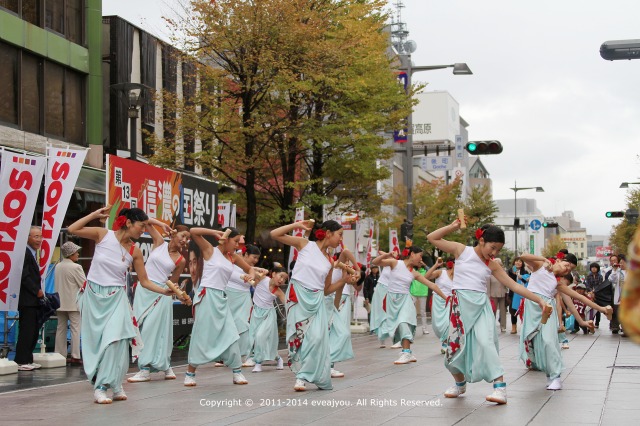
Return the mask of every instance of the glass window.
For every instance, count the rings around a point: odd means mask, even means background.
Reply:
[[[17,70],[18,64],[18,50],[4,43],[0,43],[0,71],[0,121],[16,124],[18,123],[18,74]]]
[[[66,36],[69,41],[82,45],[83,41],[83,0],[66,0],[66,13],[67,19],[66,24]]]
[[[45,5],[45,27],[64,35],[64,0],[46,0]]]
[[[41,26],[40,17],[40,8],[41,0],[22,0],[22,19],[32,24],[37,26]]]
[[[16,14],[19,13],[19,0],[0,0],[0,7],[1,7],[16,13]]]
[[[21,92],[22,102],[21,106],[22,128],[26,131],[36,133],[41,133],[40,123],[41,111],[41,82],[39,70],[42,62],[36,57],[23,52],[22,56],[21,75]]]
[[[66,70],[65,75],[64,98],[64,127],[65,137],[68,141],[79,144],[82,144],[84,140],[84,115],[83,94],[84,80],[83,76],[70,70]]]
[[[64,120],[63,99],[64,93],[63,89],[64,83],[64,69],[60,66],[47,61],[45,63],[44,88],[44,105],[45,133],[56,136],[63,137]]]

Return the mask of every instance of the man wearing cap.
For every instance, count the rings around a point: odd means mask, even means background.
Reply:
[[[67,323],[70,322],[71,336],[71,358],[67,361],[72,364],[82,364],[80,353],[80,314],[76,302],[76,297],[79,290],[83,285],[86,279],[82,266],[77,263],[81,247],[70,241],[65,243],[61,247],[61,251],[63,258],[55,267],[55,291],[59,293],[60,299],[60,307],[57,311],[58,323],[55,344],[55,351],[59,353],[66,358],[68,354],[67,345]]]

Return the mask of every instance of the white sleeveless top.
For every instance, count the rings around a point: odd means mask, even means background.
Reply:
[[[391,268],[389,267],[380,267],[381,270],[377,284],[378,285],[382,284],[383,286],[387,287],[392,278],[390,278]]]
[[[411,284],[414,279],[413,275],[406,266],[404,261],[398,260],[395,268],[388,268],[391,269],[389,276],[390,280],[388,284],[388,291],[393,293],[406,294],[410,294],[410,288]]]
[[[239,291],[250,292],[251,284],[244,281],[240,276],[245,275],[245,272],[238,266],[234,264],[233,271],[229,280],[227,287],[228,288]]]
[[[123,247],[117,239],[114,231],[109,230],[105,236],[95,247],[94,255],[87,278],[87,280],[102,286],[126,286],[125,282],[127,270],[132,264],[133,258],[127,249]],[[124,254],[124,262],[122,259]]]
[[[224,291],[232,273],[234,264],[216,247],[213,251],[213,254],[209,260],[204,260],[202,278],[201,277],[200,287],[204,287],[216,289]]]
[[[310,290],[324,290],[325,280],[331,268],[331,264],[325,254],[323,254],[315,242],[308,242],[304,248],[298,252],[297,260],[292,275],[292,279],[298,281],[306,288]]]
[[[271,293],[270,286],[270,282],[271,278],[265,277],[256,285],[253,297],[253,301],[255,305],[261,308],[266,309],[273,308],[273,303],[277,297],[275,294]]]
[[[482,292],[487,292],[487,280],[491,273],[490,269],[480,258],[475,252],[474,248],[467,246],[461,255],[456,260],[455,267],[455,271],[452,290],[470,290]]]
[[[446,269],[443,269],[439,276],[435,281],[435,282],[444,294],[448,297],[452,295],[452,290],[453,282],[449,276]]]
[[[343,270],[338,268],[334,268],[332,273],[332,277],[331,282],[334,283],[343,277],[344,272]],[[351,295],[353,288],[353,286],[349,284],[345,284],[342,291],[342,295]]]
[[[527,288],[531,291],[550,298],[554,298],[557,292],[557,280],[554,274],[542,267],[531,274]]]
[[[146,263],[145,266],[147,273],[149,279],[157,283],[165,283],[168,278],[175,269],[176,268],[176,264],[171,257],[168,250],[168,242],[164,242],[162,245],[151,251]]]

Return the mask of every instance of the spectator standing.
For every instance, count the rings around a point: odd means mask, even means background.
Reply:
[[[41,286],[41,279],[37,259],[37,253],[41,246],[42,242],[42,233],[40,227],[32,226],[29,233],[23,265],[18,307],[19,317],[19,328],[16,346],[16,354],[14,360],[18,365],[18,371],[31,371],[39,368],[42,366],[33,362],[33,352],[37,343],[38,336],[37,319],[37,315],[40,305],[40,301],[44,296]]]
[[[509,277],[518,283],[526,287],[527,287],[530,274],[520,257],[516,257],[511,268],[508,272]],[[520,295],[510,290],[509,291],[507,299],[508,301],[512,327],[511,334],[517,334],[517,313],[522,299]]]
[[[607,280],[611,283],[613,292],[613,317],[610,323],[610,328],[613,334],[618,334],[620,328],[620,324],[618,318],[618,308],[619,310],[621,291],[625,277],[626,267],[626,258],[624,254],[617,255],[610,256],[611,268],[605,275],[605,281]]]
[[[505,286],[501,284],[499,280],[492,275],[490,275],[488,284],[489,296],[492,303],[500,313],[499,318],[500,328],[501,332],[506,332],[506,297],[507,291]],[[502,267],[503,265],[501,259],[495,257],[494,261]]]
[[[86,276],[82,267],[78,262],[81,247],[70,241],[65,243],[61,247],[61,252],[63,259],[55,266],[55,291],[60,295],[60,307],[57,311],[58,324],[57,327],[55,345],[55,351],[67,358],[68,354],[67,337],[67,328],[69,322],[70,324],[71,336],[71,357],[67,362],[73,364],[82,364],[80,350],[80,330],[81,322],[80,313],[76,302],[77,294],[84,284],[86,280]]]
[[[370,304],[373,299],[373,295],[378,282],[379,276],[379,267],[372,264],[370,272],[366,277],[364,281],[363,289],[363,293],[366,303]],[[371,314],[369,309],[368,316],[368,323],[371,324]]]
[[[600,271],[600,265],[595,262],[590,264],[590,273],[586,278],[586,287],[589,292],[593,292],[595,297],[595,302],[600,306],[613,305],[613,293],[611,284],[609,281],[605,281]],[[595,328],[599,328],[601,316],[600,312],[595,313]]]
[[[429,334],[427,327],[427,301],[429,293],[429,288],[417,280],[413,280],[410,289],[410,293],[412,297],[419,317],[421,317],[422,331],[423,334]],[[417,272],[421,275],[425,277],[426,269],[423,261]]]

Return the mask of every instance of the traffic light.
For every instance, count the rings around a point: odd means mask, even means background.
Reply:
[[[502,145],[499,141],[493,140],[488,141],[473,141],[469,142],[465,145],[465,149],[471,154],[476,155],[489,155],[498,154],[502,153],[503,149]]]
[[[625,212],[623,211],[609,211],[605,214],[607,218],[621,218],[625,216]]]
[[[556,222],[546,222],[546,221],[541,225],[545,228],[556,228],[560,225]]]

